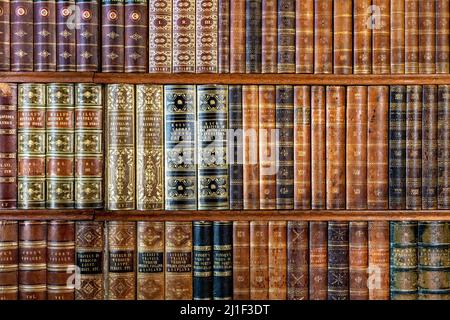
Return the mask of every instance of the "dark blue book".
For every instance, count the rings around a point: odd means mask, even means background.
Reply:
[[[246,73],[261,73],[262,69],[262,0],[246,0]]]
[[[243,209],[243,134],[242,129],[243,125],[242,112],[242,86],[238,85],[229,85],[229,131],[228,148],[229,170],[229,187],[230,209],[235,210],[239,210]]]
[[[233,266],[232,243],[233,239],[233,226],[232,222],[220,221],[215,221],[213,224],[213,300],[231,300],[233,297],[233,276],[232,272]]]
[[[349,300],[349,243],[348,222],[336,222],[330,221],[328,224],[328,291],[327,300]]]
[[[212,226],[212,222],[200,221],[195,221],[193,224],[193,300],[208,300],[212,299]]]

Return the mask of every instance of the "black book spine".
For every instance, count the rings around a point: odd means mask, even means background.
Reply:
[[[233,226],[232,222],[216,221],[213,224],[213,297],[214,300],[231,300],[233,297],[233,279],[232,275],[233,261],[232,256]]]
[[[328,300],[349,300],[349,241],[348,222],[329,222],[328,225]]]
[[[242,128],[243,124],[242,113],[242,86],[238,85],[229,86],[229,127],[228,152],[230,161],[229,168],[229,176],[230,184],[229,188],[230,204],[230,209],[235,210],[239,210],[243,209],[243,139],[243,135]]]
[[[246,73],[261,73],[262,69],[262,0],[246,0],[246,13],[247,11],[246,20]]]
[[[208,300],[212,299],[212,223],[204,221],[193,222],[193,300]]]

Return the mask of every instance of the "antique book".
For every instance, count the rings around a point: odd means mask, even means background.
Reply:
[[[136,208],[139,210],[160,210],[164,208],[164,154],[163,145],[164,141],[163,90],[163,86],[153,85],[137,85],[136,88],[136,191]]]
[[[229,105],[229,129],[228,150],[229,172],[229,187],[230,209],[235,210],[243,209],[243,133],[242,110],[242,86],[238,85],[228,85],[229,99],[228,97]]]
[[[172,28],[173,24],[172,15],[172,1],[148,0],[148,4],[149,12],[148,16],[149,36],[148,44],[149,66],[149,73],[170,73],[172,70]]]
[[[196,90],[194,85],[174,85],[170,86],[165,86],[164,98],[165,118],[165,210],[193,210],[197,209],[197,201],[196,134]]]
[[[166,233],[165,244],[165,300],[191,300],[193,297],[193,282],[192,271],[193,267],[192,258],[192,222],[166,222],[165,235]]]
[[[18,89],[18,151],[17,155],[18,159],[18,171],[17,175],[18,191],[18,208],[23,209],[32,209],[45,208],[46,193],[45,192],[45,172],[46,134],[45,130],[46,126],[45,120],[46,116],[45,112],[46,92],[45,84],[19,84]]]
[[[196,28],[195,32],[196,36],[196,56],[195,54],[196,59],[195,64],[197,73],[218,73],[218,1],[204,0],[196,0]]]
[[[49,84],[47,87],[46,126],[46,189],[47,197],[46,206],[53,209],[60,208],[74,208],[74,86],[71,84]]]
[[[250,223],[247,221],[233,221],[233,244],[232,249],[233,263],[232,267],[233,283],[233,300],[250,300]]]
[[[17,84],[9,84],[5,86],[1,85],[0,88],[0,209],[13,209],[17,207]]]
[[[104,268],[105,248],[104,223],[97,221],[76,221],[75,245],[76,277],[75,300],[103,300],[105,296],[104,276],[103,274]]]
[[[394,221],[390,223],[390,300],[416,300],[418,296],[418,251],[417,247],[418,235],[418,223],[411,221]]]
[[[149,64],[148,51],[148,42],[149,38],[148,35],[149,25],[148,16],[149,12],[147,0],[124,0],[124,12],[125,16],[124,27],[124,72],[147,72],[148,62]]]
[[[75,12],[75,0],[56,0],[56,66],[56,71],[76,71],[76,30],[73,26],[73,18],[72,16]]]
[[[406,86],[390,86],[389,126],[389,209],[406,209],[406,184],[405,180],[406,176]]]
[[[248,85],[246,86],[242,86],[242,107],[243,129],[243,209],[259,209],[260,204],[259,171],[259,161],[258,146],[259,136],[258,132],[259,128],[258,112],[259,106],[259,93],[257,85]]]
[[[232,1],[228,0],[218,0],[218,38],[217,54],[218,58],[217,65],[218,63],[217,70],[220,73],[229,73],[230,71],[230,13],[230,6]]]
[[[107,221],[107,259],[106,290],[106,300],[135,300],[136,296],[136,223],[123,221]]]
[[[312,209],[326,209],[326,109],[326,105],[325,86],[312,86],[311,89],[311,205]]]
[[[367,112],[368,108],[367,106],[368,96],[367,87],[363,86],[349,86],[347,89],[347,106],[346,115],[347,119],[346,128],[346,209],[360,210],[367,209]]]
[[[103,142],[103,93],[101,85],[93,84],[84,84],[80,83],[75,85],[75,187],[75,207],[80,209],[85,208],[103,208]]]
[[[106,86],[106,156],[108,160],[105,165],[106,169],[106,180],[105,184],[106,194],[105,205],[108,210],[129,210],[135,208],[135,135],[135,95],[134,86],[130,84],[113,84]]]
[[[102,0],[101,9],[101,34],[102,38],[101,55],[101,72],[124,72],[125,50],[125,41],[124,36],[125,14],[124,0]]]
[[[369,300],[389,300],[389,221],[370,221],[368,225],[368,288]]]
[[[33,38],[34,71],[56,71],[56,11],[55,0],[33,0],[33,11],[34,15],[33,20],[34,21],[33,25],[34,29],[33,33],[34,39]]]
[[[245,46],[246,42],[246,0],[234,0],[230,2],[230,73],[245,73],[246,69],[246,50]]]
[[[450,85],[440,85],[438,88],[438,209],[450,209],[450,100]]]
[[[372,23],[372,74],[390,74],[390,4],[390,0],[372,0],[372,8],[374,15]]]
[[[269,210],[276,209],[277,173],[277,156],[276,143],[277,139],[276,130],[276,87],[268,85],[260,85],[259,88],[259,161],[259,187],[260,209]]]
[[[262,0],[246,0],[246,31],[245,45],[246,61],[246,73],[261,73],[262,53],[262,28]]]
[[[164,251],[165,229],[164,222],[137,221],[137,300],[164,300],[165,287],[164,274]]]
[[[436,39],[435,37],[436,44],[436,65],[435,69],[436,73],[449,73],[450,69],[449,64],[449,58],[450,44],[449,40],[450,18],[450,4],[448,0],[438,0],[435,2],[436,22]]]
[[[295,44],[296,70],[296,73],[314,73],[314,0],[296,0],[296,11]]]
[[[287,300],[287,221],[269,221],[268,232],[268,253],[269,259],[268,263],[269,269],[269,300]]]
[[[436,24],[435,0],[423,0],[419,2],[419,73],[424,74],[428,74],[436,72]]]
[[[10,48],[11,66],[11,71],[17,71],[21,72],[28,71],[33,71],[34,67],[33,61],[34,49],[33,26],[33,0],[10,0],[10,38],[11,44]]]
[[[11,0],[0,0],[0,29],[2,30],[0,33],[0,71],[10,71],[11,63],[11,52],[10,48],[11,42],[11,28],[10,24],[11,20]]]
[[[327,86],[326,91],[326,100],[327,104],[326,109],[326,175],[327,179],[326,184],[326,199],[327,209],[345,209],[346,203],[346,170],[345,166],[346,148],[346,126],[345,121],[346,101],[346,88],[342,86]]]
[[[372,0],[354,0],[353,5],[353,74],[370,74],[372,71],[372,30],[374,22],[372,19],[369,8],[371,8]]]
[[[213,300],[231,300],[233,297],[233,222],[225,221],[214,221],[213,224],[212,260],[213,280]]]
[[[287,300],[308,300],[309,296],[308,292],[309,282],[308,284],[309,269],[308,271],[309,263],[308,226],[308,221],[288,221],[286,235],[287,233],[287,273],[286,277],[287,287]]]
[[[196,23],[196,0],[173,0],[172,17],[173,22],[172,37],[173,38],[172,45],[172,72],[177,73],[195,73],[196,69],[196,41],[195,37]]]
[[[278,0],[278,60],[278,73],[295,73],[296,69],[295,55],[296,53],[295,39],[296,33],[295,29],[296,27],[296,0]]]
[[[369,300],[368,274],[368,258],[369,260],[368,251],[368,222],[358,221],[351,221],[349,224],[349,250],[348,254],[349,258],[349,300]]]
[[[395,1],[390,1],[390,72],[393,74],[405,74],[405,36],[406,38],[405,30],[411,31],[409,29],[405,29],[405,0],[399,0]]]
[[[353,26],[352,21],[353,6],[351,1],[345,0],[336,0],[334,3],[334,10],[333,15],[334,19],[333,24],[333,74],[352,74],[352,58],[352,30]]]
[[[18,265],[19,261],[18,248],[18,221],[1,220],[0,223],[0,300],[18,300]]]
[[[333,73],[333,0],[314,0],[314,73],[319,74]]]
[[[309,300],[327,300],[328,278],[328,272],[327,268],[328,264],[328,254],[327,250],[328,242],[328,229],[327,222],[309,222]]]
[[[328,291],[327,300],[349,300],[349,231],[348,222],[336,222],[330,221],[328,224]]]
[[[26,220],[19,222],[19,262],[18,266],[19,272],[19,300],[47,300],[47,281],[46,277],[47,261],[47,221],[34,221]]]
[[[405,73],[410,74],[419,73],[419,0],[405,0],[405,30],[409,31],[405,33]]]
[[[213,262],[212,257],[212,221],[194,221],[192,229],[193,247],[192,251],[193,261],[193,300],[212,300],[212,287],[213,283],[212,272],[213,272],[212,267]]]
[[[226,85],[197,85],[198,113],[197,119],[198,128],[198,210],[224,210],[229,209],[229,192],[228,169],[227,153],[228,135],[228,89]]]
[[[277,6],[277,0],[262,0],[262,58],[261,73],[277,73],[278,49],[278,36],[277,19],[278,15]]]
[[[388,138],[389,124],[389,86],[368,86],[367,139],[367,209],[388,209]]]
[[[71,21],[71,28],[76,30],[76,42],[77,46],[76,55],[77,71],[95,71],[99,70],[100,53],[101,48],[98,44],[101,39],[101,33],[99,36],[99,22],[102,20],[100,16],[101,12],[99,6],[101,1],[97,0],[76,0],[76,5],[79,9],[81,13],[81,18],[78,24],[79,28],[75,28],[77,24],[73,21]]]
[[[268,252],[269,242],[268,221],[250,221],[250,258],[249,262],[250,274],[250,300],[269,300],[269,257]]]
[[[75,221],[63,221],[53,220],[48,222],[47,229],[47,300],[74,300],[74,293],[75,283],[72,276],[75,271]]]

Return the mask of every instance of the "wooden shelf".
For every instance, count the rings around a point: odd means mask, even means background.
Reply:
[[[75,209],[63,210],[52,210],[48,209],[36,210],[26,210],[19,209],[15,210],[0,210],[0,220],[94,220],[94,210],[79,210]]]

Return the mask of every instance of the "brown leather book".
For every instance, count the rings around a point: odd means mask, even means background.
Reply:
[[[47,281],[46,277],[47,261],[47,222],[43,221],[30,221],[26,220],[19,223],[19,300],[45,300],[47,297]]]
[[[18,250],[18,221],[1,220],[0,223],[0,300],[18,300],[18,265],[19,261]]]
[[[136,222],[114,221],[109,221],[107,224],[107,262],[108,262],[106,278],[106,300],[135,300],[136,296]]]
[[[56,65],[57,71],[76,71],[76,30],[73,26],[73,13],[75,4],[75,0],[56,0]]]
[[[390,70],[392,74],[405,74],[405,19],[405,0],[395,0],[390,2]]]
[[[309,295],[308,293],[309,281],[309,273],[308,266],[309,268],[308,222],[306,221],[288,221],[287,226],[287,300],[307,300]]]
[[[436,72],[435,56],[436,54],[436,2],[435,0],[423,0],[419,2],[419,73],[424,74],[432,74]]]
[[[311,205],[312,209],[326,209],[326,114],[325,105],[326,101],[325,92],[325,87],[321,86],[312,86],[311,89]]]
[[[268,236],[269,242],[268,246],[269,268],[269,300],[286,300],[287,296],[287,225],[286,221],[269,221],[268,232]]]
[[[369,259],[368,264],[368,277],[369,300],[389,300],[389,222],[385,221],[370,221],[368,227],[368,255]]]
[[[314,69],[314,73],[319,74],[325,74],[334,72],[333,71],[333,0],[314,0]]]
[[[74,300],[74,286],[75,284],[72,277],[75,271],[75,222],[71,221],[63,221],[53,220],[48,222],[47,231],[47,300]]]
[[[147,72],[147,67],[149,62],[148,55],[148,32],[149,28],[148,19],[148,12],[149,12],[147,0],[125,0],[124,9],[125,16],[124,27],[124,72]]]
[[[269,237],[268,226],[268,221],[251,221],[250,224],[250,268],[250,300],[265,300],[269,299],[269,269],[268,242]]]
[[[233,224],[233,300],[250,300],[250,223],[247,221],[234,221]]]
[[[419,71],[419,0],[405,0],[405,29],[408,32],[405,32],[405,74],[418,73]]]
[[[102,44],[102,72],[123,72],[124,70],[125,49],[124,28],[125,23],[124,4],[124,0],[102,0],[101,9],[102,22],[101,26]]]
[[[388,143],[389,113],[389,87],[385,86],[368,86],[367,139],[367,209],[388,209]]]
[[[218,69],[218,57],[217,53],[218,43],[218,2],[209,0],[196,0],[196,30],[195,28],[196,40],[195,46],[196,50],[196,59],[195,64],[197,73],[217,73]]]
[[[196,61],[195,57],[196,53],[195,46],[195,37],[196,23],[195,6],[196,0],[174,0],[172,10],[173,27],[172,36],[173,39],[172,44],[172,56],[173,60],[172,67],[172,72],[177,73],[195,73],[196,68],[195,67]]]
[[[372,31],[372,74],[390,74],[390,0],[372,0],[372,6],[376,8]]]
[[[261,73],[276,73],[278,69],[277,68],[277,56],[278,50],[277,45],[278,41],[277,30],[277,0],[262,0],[262,69]]]
[[[372,71],[372,20],[368,8],[371,8],[372,0],[354,0],[353,5],[354,10],[353,15],[353,74],[370,74]]]
[[[327,271],[328,257],[327,251],[328,235],[328,229],[327,222],[310,222],[309,229],[310,230],[309,235],[309,300],[327,300],[327,279],[328,269]]]
[[[56,71],[56,11],[55,0],[33,0],[33,11],[34,15],[33,19],[34,23],[33,39],[34,71]]]
[[[353,65],[352,60],[352,26],[353,28],[352,19],[353,15],[352,14],[353,9],[352,2],[347,0],[334,0],[334,11],[333,18],[334,16],[333,37],[333,52],[334,56],[333,61],[333,74],[351,74]]]
[[[234,0],[230,2],[230,73],[245,73],[246,67],[246,51],[245,47],[246,43],[246,0]]]
[[[230,3],[233,1],[227,0],[218,0],[218,46],[217,50],[218,60],[218,73],[230,73],[230,18]]]
[[[295,29],[296,35],[295,41],[296,47],[296,73],[314,73],[314,0],[296,0],[296,25]]]
[[[11,5],[10,0],[0,0],[0,28],[2,31],[0,34],[0,71],[10,71],[11,63],[11,52],[10,48],[11,46],[11,27],[10,23],[11,17]]]
[[[87,1],[83,0],[76,0],[76,4],[82,13],[79,27],[76,31],[77,57],[77,71],[95,71],[99,70],[100,66],[101,47],[99,46],[101,34],[99,34],[99,23],[101,20],[100,13],[101,15],[100,0],[91,0]],[[72,25],[75,29],[75,24]]]
[[[295,18],[296,12],[296,0],[278,0],[278,73],[295,73],[296,66],[295,63],[295,32],[296,22]]]
[[[450,209],[450,85],[440,85],[438,88],[438,209]]]
[[[368,99],[367,94],[367,87],[363,86],[349,86],[347,89],[347,106],[346,143],[346,209],[359,209],[357,210],[367,209],[367,109],[367,103]]]
[[[148,50],[149,60],[149,73],[170,73],[172,70],[172,28],[173,24],[172,15],[172,0],[148,0],[149,16],[148,15],[149,37],[149,46]]]
[[[11,5],[10,9],[11,15],[10,19],[11,33],[11,45],[10,49],[11,61],[11,71],[16,71],[20,72],[27,71],[33,71],[33,25],[33,0],[11,0],[10,5]]]
[[[350,300],[369,300],[368,275],[368,222],[353,221],[349,223],[349,296]]]
[[[449,73],[450,69],[449,64],[449,57],[450,45],[449,41],[450,19],[450,4],[448,0],[437,0],[435,4],[436,8],[436,73]]]

